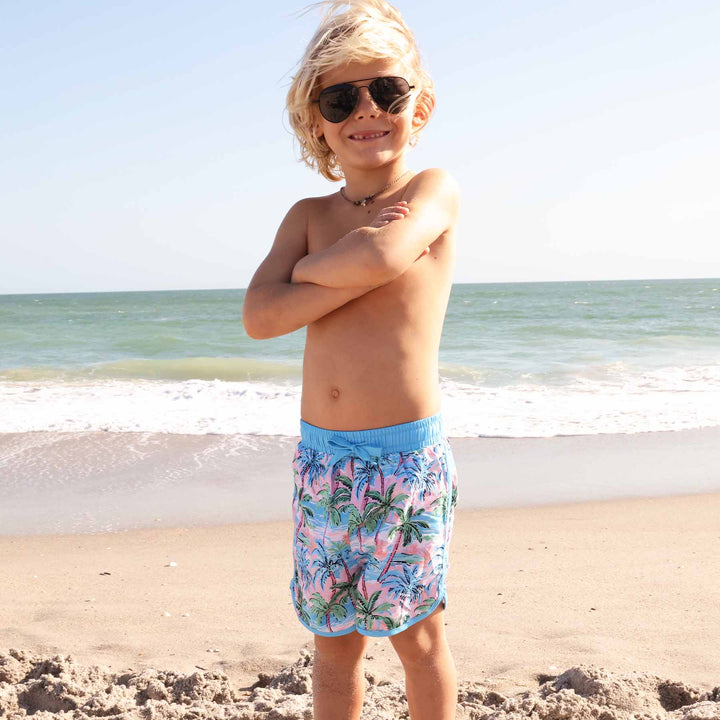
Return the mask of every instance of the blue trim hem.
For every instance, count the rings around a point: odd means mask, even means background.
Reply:
[[[417,623],[425,619],[436,610],[440,603],[444,601],[445,603],[445,607],[447,607],[446,597],[447,593],[442,594],[429,610],[421,616],[415,617],[410,620],[400,627],[385,631],[381,630],[375,631],[362,629],[358,627],[353,628],[361,635],[372,637],[390,637],[400,633]]]
[[[368,630],[354,625],[346,629],[330,632],[312,628],[308,625],[295,613],[297,618],[301,625],[314,634],[324,637],[338,637],[343,636],[355,631],[364,636],[373,637],[389,637],[400,633],[417,623],[427,618],[431,613],[435,611],[442,601],[446,610],[447,606],[447,592],[445,589],[435,602],[422,616],[414,617],[401,626],[390,630]]]

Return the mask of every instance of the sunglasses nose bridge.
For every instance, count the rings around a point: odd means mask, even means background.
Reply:
[[[369,88],[369,85],[363,85],[357,86],[358,96],[355,108],[353,114],[357,117],[362,117],[366,107],[370,109],[371,112],[371,116],[376,116],[380,110],[380,109],[372,95]]]

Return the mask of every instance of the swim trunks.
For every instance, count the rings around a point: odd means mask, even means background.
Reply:
[[[298,619],[308,629],[321,636],[340,636],[354,631],[367,636],[393,636],[428,616],[442,603],[447,606],[446,578],[449,567],[448,554],[457,495],[457,474],[449,443],[443,432],[440,414],[419,421],[370,430],[339,432],[320,428],[301,421],[301,436],[293,461],[294,482],[293,509],[294,524],[293,547],[294,572],[290,587]]]

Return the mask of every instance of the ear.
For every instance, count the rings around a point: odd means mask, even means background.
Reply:
[[[416,100],[412,118],[412,130],[413,134],[419,133],[425,126],[428,122],[433,111],[435,103],[435,95],[422,90]]]

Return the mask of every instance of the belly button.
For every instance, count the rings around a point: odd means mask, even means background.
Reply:
[[[332,388],[330,392],[332,398],[335,399],[339,398],[340,394],[340,390],[337,388]]]

